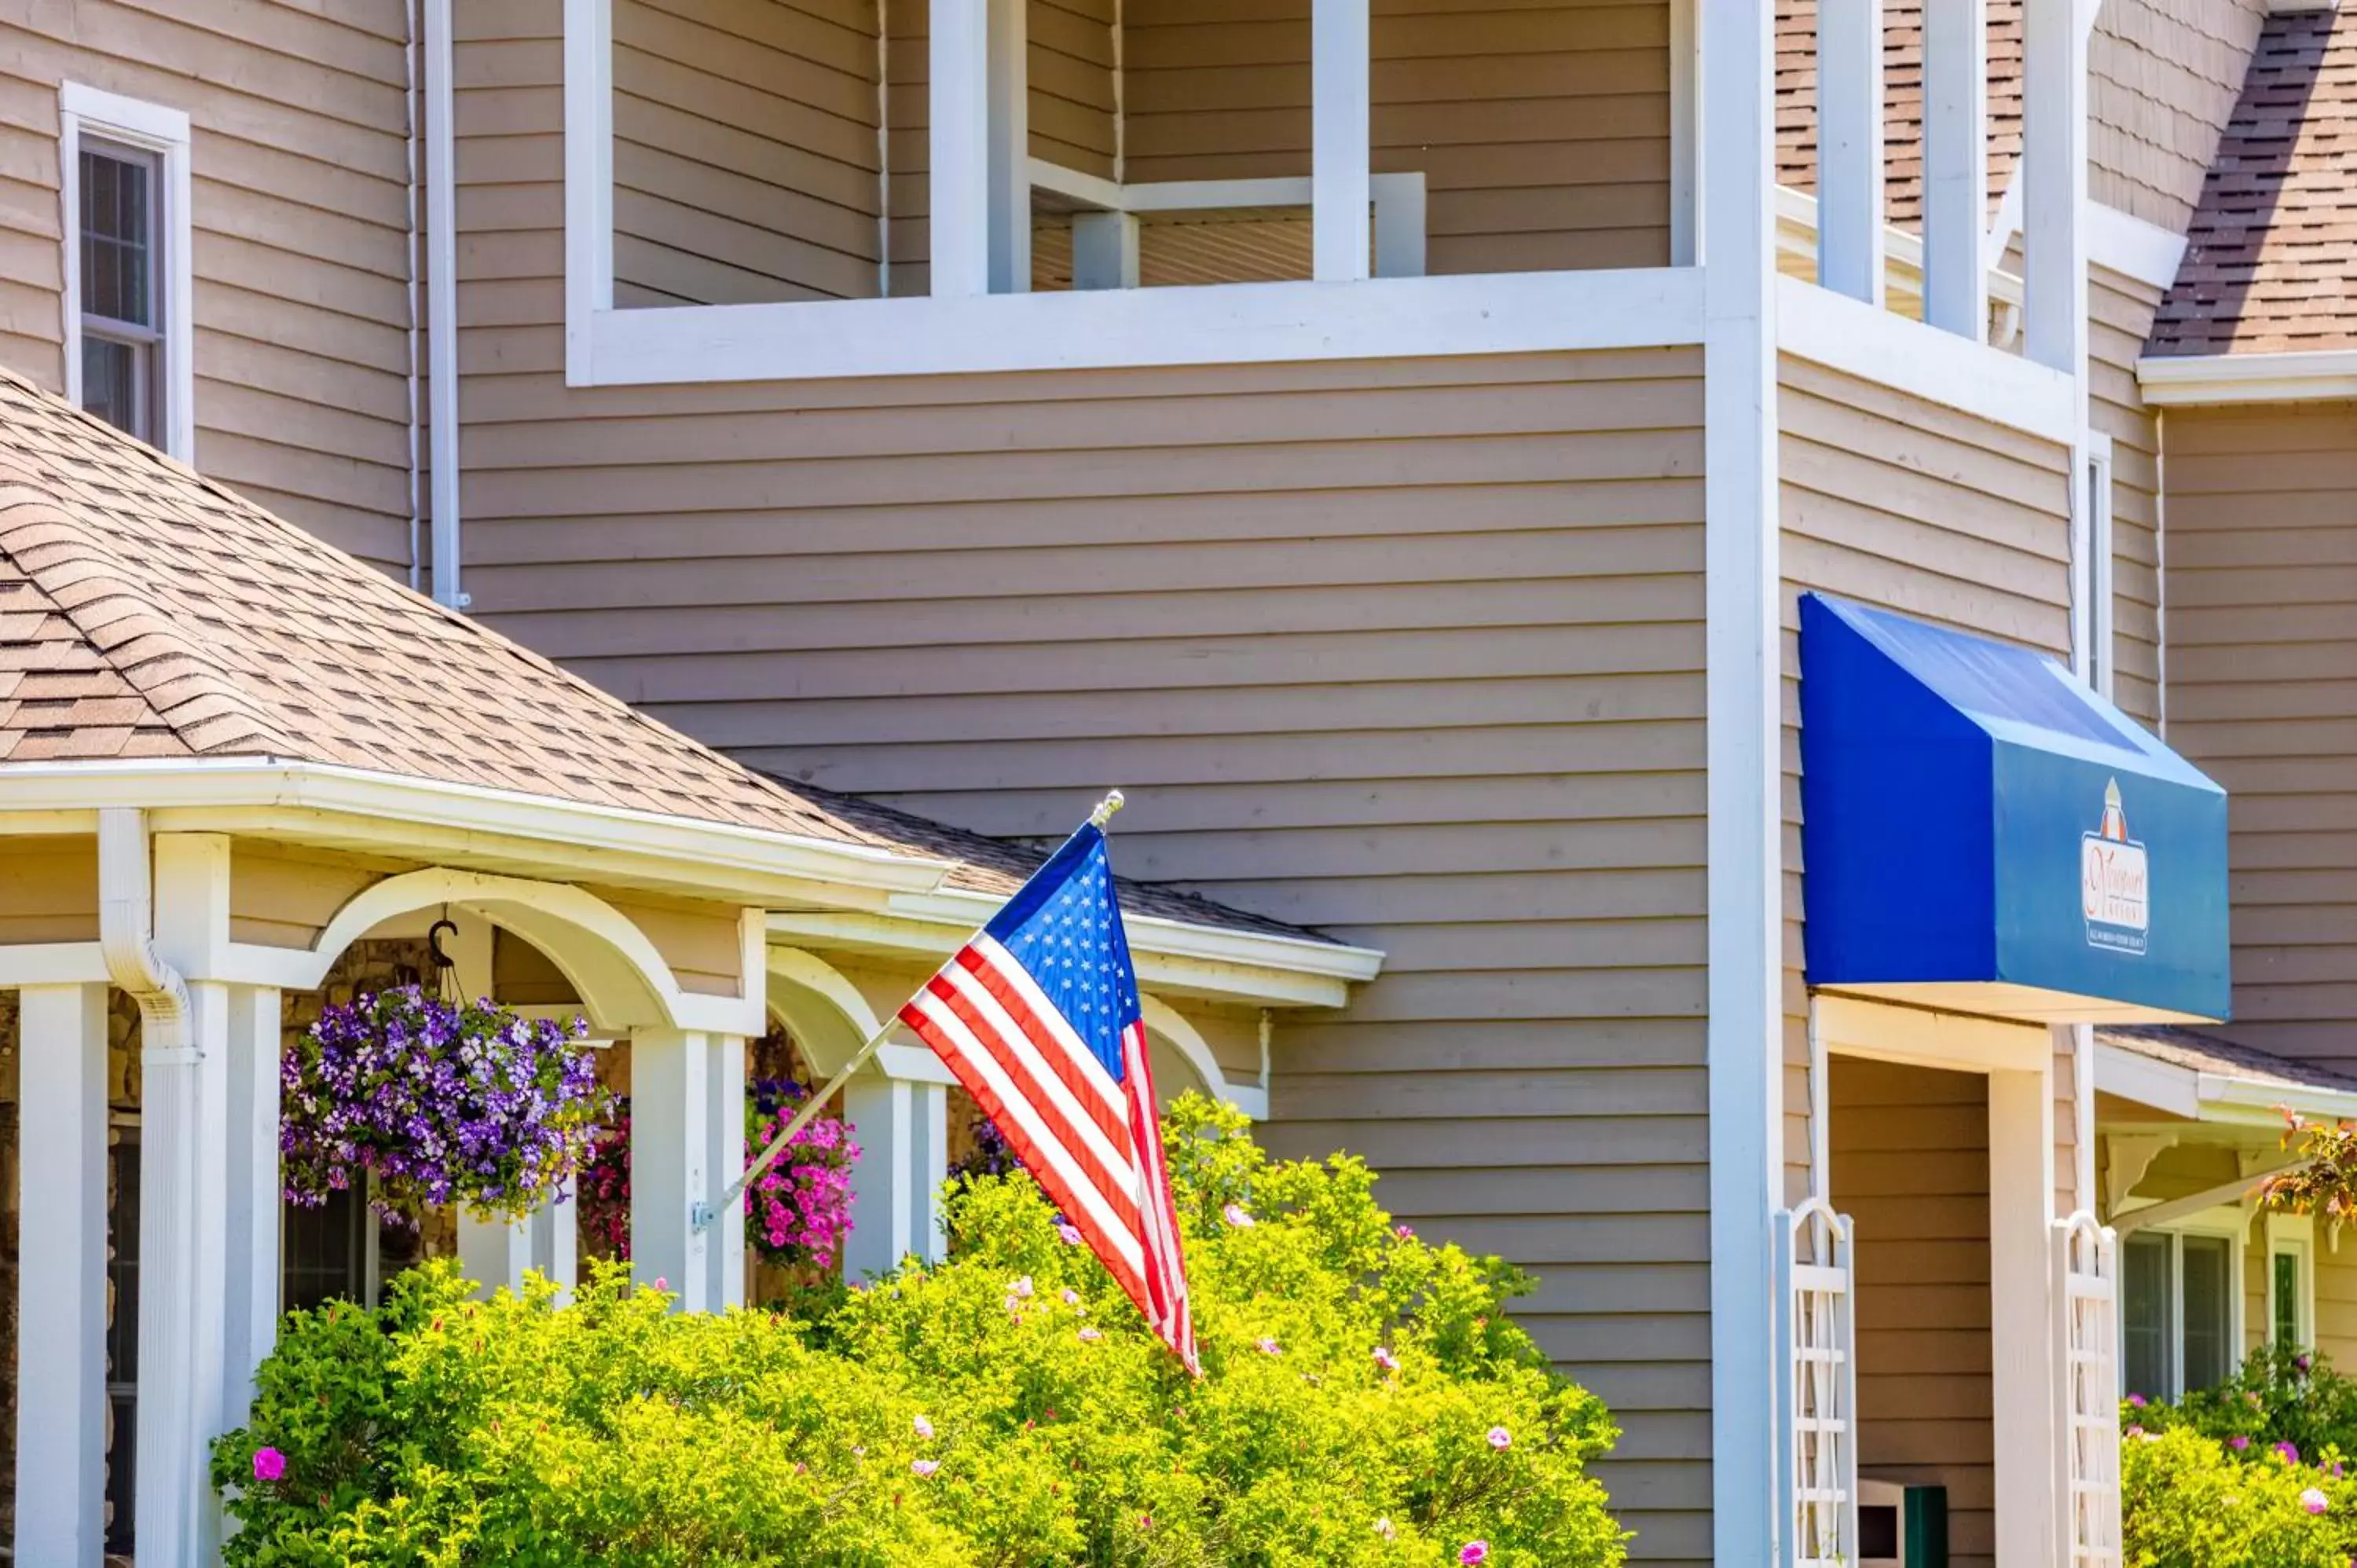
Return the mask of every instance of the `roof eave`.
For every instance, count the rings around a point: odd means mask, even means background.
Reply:
[[[2154,406],[2212,406],[2357,399],[2357,349],[2342,349],[2201,355],[2145,355],[2136,362],[2144,402]]]
[[[2357,1118],[2357,1092],[2289,1084],[2212,1072],[2160,1060],[2126,1047],[2098,1041],[2096,1047],[2096,1087],[2102,1092],[2145,1106],[2176,1119],[2239,1128],[2282,1128],[2285,1110],[2331,1119]]]
[[[932,889],[955,867],[952,862],[810,836],[497,789],[431,780],[320,763],[262,757],[132,761],[0,763],[0,833],[91,832],[101,807],[145,808],[160,831],[231,832],[334,844],[399,858],[532,863],[549,875],[671,888],[761,907],[817,902],[853,908],[872,906],[895,894]]]
[[[1153,916],[1129,915],[1124,919],[1140,980],[1149,989],[1258,1006],[1337,1008],[1348,1004],[1351,985],[1373,980],[1385,960],[1381,950]],[[924,893],[893,895],[879,910],[773,912],[768,923],[773,940],[938,959],[948,955],[990,918],[1003,900],[991,894],[942,886]]]

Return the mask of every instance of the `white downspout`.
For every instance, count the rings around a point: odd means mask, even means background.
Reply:
[[[110,977],[141,1006],[148,1052],[167,1051],[192,1057],[189,1035],[190,1003],[184,980],[156,950],[153,940],[152,875],[146,815],[140,808],[108,808],[99,812],[100,938],[102,954]]]
[[[414,591],[422,588],[421,532],[423,523],[420,398],[420,239],[418,175],[418,27],[415,0],[404,0],[404,109],[406,299],[406,393],[408,585]]]
[[[436,601],[456,609],[467,608],[470,599],[461,589],[461,550],[455,170],[453,0],[424,0],[425,59],[426,220],[429,243],[428,294],[433,586]]]

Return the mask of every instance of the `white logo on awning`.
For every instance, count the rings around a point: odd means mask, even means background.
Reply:
[[[2082,835],[2083,912],[2089,946],[2135,955],[2146,953],[2149,918],[2147,853],[2145,844],[2129,837],[2117,779],[2107,781],[2100,830]]]

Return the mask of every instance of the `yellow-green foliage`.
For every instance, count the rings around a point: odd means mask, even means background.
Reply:
[[[2125,1559],[2127,1568],[2347,1568],[2357,1547],[2357,1487],[2331,1472],[2337,1463],[2321,1467],[2292,1461],[2270,1449],[2231,1450],[2225,1443],[2184,1426],[2163,1432],[2131,1430],[2123,1440],[2122,1465]]]
[[[1014,1565],[1452,1565],[1477,1541],[1494,1568],[1611,1568],[1625,1541],[1586,1465],[1618,1436],[1598,1401],[1556,1378],[1501,1307],[1523,1283],[1508,1269],[1395,1230],[1361,1162],[1270,1163],[1235,1113],[1190,1099],[1174,1111],[1168,1133],[1206,1376],[1188,1379],[1083,1249],[1068,1244],[1028,1178],[981,1178],[952,1196],[952,1262],[855,1291],[815,1325],[762,1312],[685,1317],[606,1272],[561,1311],[544,1286],[478,1305],[447,1269],[407,1275],[380,1315],[341,1305],[288,1317],[248,1425],[216,1445],[214,1470],[242,1525],[225,1552],[233,1564],[557,1564]],[[259,1479],[254,1458],[266,1448],[285,1462],[281,1479]]]

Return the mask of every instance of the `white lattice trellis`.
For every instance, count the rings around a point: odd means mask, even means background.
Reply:
[[[2060,1444],[2058,1487],[2061,1539],[2056,1562],[2064,1568],[2118,1568],[2122,1561],[2116,1323],[2116,1244],[2115,1233],[2083,1209],[2054,1224],[2052,1240]]]
[[[1855,1433],[1856,1368],[1851,1221],[1818,1197],[1779,1216],[1777,1267],[1779,1332],[1778,1426],[1783,1504],[1781,1560],[1787,1568],[1825,1568],[1856,1562],[1857,1530]]]

